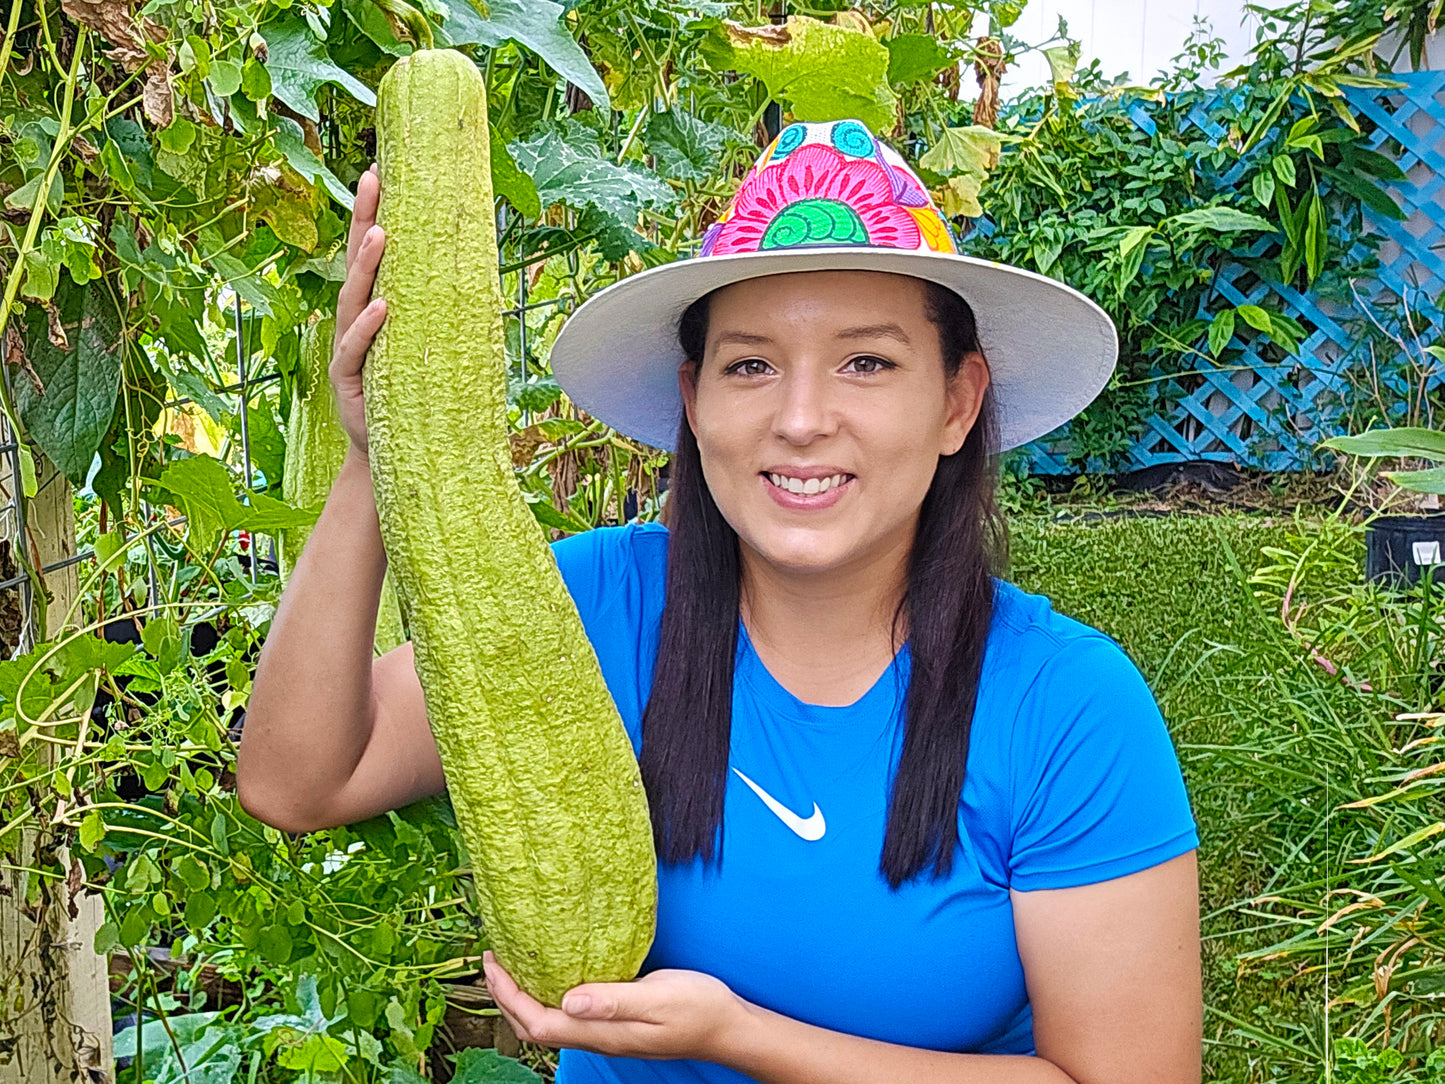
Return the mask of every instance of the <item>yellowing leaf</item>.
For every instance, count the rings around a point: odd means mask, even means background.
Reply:
[[[1069,86],[1074,76],[1081,51],[1081,42],[1075,41],[1065,46],[1058,46],[1042,50],[1049,64],[1056,93],[1062,96],[1072,96]]]
[[[983,126],[946,127],[939,141],[919,158],[919,164],[926,169],[945,175],[962,172],[978,175],[982,181],[997,163],[1001,149],[1001,142],[997,133]]]
[[[804,121],[825,121],[856,118],[875,131],[891,130],[896,120],[897,100],[888,84],[889,51],[868,32],[794,15],[781,25],[748,26],[725,20],[704,48],[704,55],[714,70],[733,70],[759,78],[773,98],[790,104],[794,118]]]
[[[980,217],[983,213],[978,197],[981,186],[981,179],[973,174],[962,174],[950,178],[942,190],[942,207],[946,216],[963,215],[969,217]]]

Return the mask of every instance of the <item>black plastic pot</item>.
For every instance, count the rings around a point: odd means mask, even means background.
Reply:
[[[1396,586],[1408,586],[1418,582],[1426,565],[1439,565],[1445,561],[1445,513],[1378,517],[1366,528],[1366,579]],[[1445,581],[1445,569],[1437,567],[1432,572],[1432,582]]]

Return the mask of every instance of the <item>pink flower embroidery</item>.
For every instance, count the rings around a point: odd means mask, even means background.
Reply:
[[[916,218],[895,202],[894,184],[886,171],[874,160],[850,158],[823,144],[810,144],[793,151],[786,158],[745,178],[719,230],[704,247],[704,254],[725,254],[757,251],[761,248],[825,245],[865,245],[913,250],[920,246],[920,234]],[[764,246],[769,227],[788,206],[804,201],[829,213],[814,216],[823,226],[810,223],[804,231],[777,229]]]

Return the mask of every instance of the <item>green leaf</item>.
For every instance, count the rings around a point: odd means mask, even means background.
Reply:
[[[145,130],[138,123],[123,117],[114,117],[105,123],[105,131],[108,139],[115,142],[123,155],[130,161],[134,177],[139,184],[149,188],[153,183],[153,162],[151,141]]]
[[[146,891],[150,885],[160,883],[162,879],[161,871],[149,853],[142,851],[129,859],[125,866],[123,877],[127,891],[137,893]]]
[[[4,197],[5,207],[15,210],[35,211],[44,177],[43,171]],[[58,169],[53,178],[46,203],[46,207],[50,214],[58,216],[63,204],[65,188],[62,172]]]
[[[1277,155],[1271,162],[1272,168],[1280,183],[1287,187],[1292,187],[1296,181],[1296,171],[1292,159],[1287,155]]]
[[[169,376],[170,382],[177,392],[191,399],[200,406],[219,424],[225,424],[227,416],[231,413],[227,402],[210,389],[201,375],[188,368],[178,368],[176,372]]]
[[[541,214],[541,205],[537,190],[531,177],[520,170],[499,132],[492,126],[489,131],[489,146],[491,173],[494,194],[506,199],[527,219],[535,219]]]
[[[59,284],[60,261],[42,250],[33,249],[25,254],[25,276],[20,289],[21,296],[40,301],[51,300]]]
[[[789,103],[796,120],[823,121],[856,118],[875,131],[891,129],[895,122],[896,99],[888,84],[889,50],[871,36],[847,27],[824,23],[805,16],[790,16],[785,24],[750,27],[724,20],[709,39],[704,55],[715,70],[733,70],[759,78],[774,99]]]
[[[1269,313],[1259,306],[1251,304],[1238,305],[1235,311],[1248,324],[1257,330],[1267,333],[1271,332],[1272,325]]]
[[[1309,202],[1304,241],[1304,247],[1308,277],[1311,282],[1318,277],[1322,270],[1328,243],[1326,215],[1318,191],[1314,191]]]
[[[218,912],[216,900],[208,891],[195,891],[188,895],[183,911],[183,918],[187,926],[194,930],[201,930],[209,926]]]
[[[1393,482],[1408,490],[1429,494],[1445,494],[1445,466],[1420,470],[1386,472],[1386,476]]]
[[[341,87],[364,105],[375,106],[375,95],[369,88],[336,64],[327,53],[325,43],[316,38],[304,18],[293,14],[261,28],[268,50],[265,65],[270,76],[274,95],[294,111],[315,122],[320,122],[320,113],[316,95],[322,85],[329,82]]]
[[[263,957],[275,964],[283,964],[288,963],[295,944],[287,926],[278,924],[265,926],[260,932],[258,943],[258,950]]]
[[[972,174],[984,179],[997,163],[1001,149],[1001,141],[996,131],[982,126],[945,127],[939,140],[919,158],[919,165],[926,169],[946,176],[958,173]]]
[[[1275,179],[1272,173],[1261,171],[1254,175],[1252,182],[1252,191],[1255,198],[1263,207],[1269,207],[1273,199],[1275,184]]]
[[[119,927],[113,922],[107,921],[98,927],[93,939],[93,946],[95,953],[103,958],[121,945]]]
[[[667,209],[673,205],[676,197],[671,187],[653,175],[629,164],[620,166],[603,155],[597,132],[569,118],[525,141],[513,142],[509,148],[517,165],[532,177],[542,207],[560,202],[579,209],[591,206],[629,227],[634,226],[642,208]]]
[[[213,551],[235,514],[232,476],[225,466],[212,456],[196,455],[172,463],[165,468],[156,484],[173,494],[176,499],[168,502],[179,506],[187,516],[187,537],[193,547],[204,553]]]
[[[165,1026],[154,1020],[147,1020],[143,1030],[134,1025],[129,1026],[116,1033],[113,1038],[114,1057],[134,1058],[137,1053],[137,1039],[142,1038],[142,1050],[145,1062],[150,1066],[159,1060],[162,1052],[171,1048],[171,1034],[175,1034],[177,1042],[188,1043],[194,1039],[197,1033],[221,1016],[220,1010],[208,1012],[168,1015]]]
[[[341,8],[354,25],[383,52],[391,56],[402,56],[410,54],[414,48],[411,42],[399,38],[391,22],[374,0],[341,0]],[[438,45],[449,40],[445,34],[434,31]],[[455,0],[464,4],[467,0]]]
[[[1357,175],[1327,166],[1319,166],[1319,173],[1331,181],[1333,187],[1358,199],[1378,215],[1396,221],[1403,221],[1409,216],[1386,190]]]
[[[272,139],[276,149],[284,155],[288,164],[310,182],[321,184],[336,201],[349,210],[354,206],[354,195],[305,143],[301,127],[295,120],[273,113],[266,122],[274,128]],[[233,100],[233,112],[239,112]]]
[[[265,477],[267,486],[279,488],[284,469],[285,443],[274,416],[269,399],[263,397],[247,405],[247,427],[252,466],[261,470]],[[228,417],[228,423],[239,446],[241,433],[238,414],[233,412]]]
[[[1078,40],[1067,44],[1044,49],[1042,51],[1049,64],[1053,83],[1057,94],[1064,94],[1075,73],[1081,53],[1081,44]]]
[[[189,150],[197,135],[196,126],[184,117],[177,115],[171,124],[157,133],[157,139],[164,149],[173,153],[184,154]],[[107,146],[118,146],[112,142]]]
[[[211,877],[205,865],[198,858],[188,854],[181,857],[175,865],[175,872],[188,887],[195,893],[210,887]]]
[[[182,646],[182,636],[180,627],[174,616],[167,614],[150,619],[141,629],[142,645],[148,653],[154,656],[160,669],[164,671],[173,669],[179,660]]]
[[[1272,223],[1256,215],[1225,206],[1212,206],[1192,210],[1171,216],[1163,221],[1162,225],[1174,225],[1189,229],[1205,229],[1220,232],[1229,232],[1247,230],[1274,231],[1276,227]]]
[[[508,40],[514,41],[537,55],[564,78],[578,86],[605,115],[612,107],[607,88],[579,45],[561,22],[566,9],[551,0],[486,0],[487,17],[483,17],[468,0],[450,0],[448,17],[437,34],[438,42],[456,45],[480,44],[492,49]]]
[[[538,1084],[543,1078],[517,1060],[500,1054],[493,1048],[468,1047],[460,1051],[456,1058],[456,1070],[451,1079],[453,1084]]]
[[[79,831],[79,842],[84,849],[94,851],[98,843],[105,838],[106,830],[104,822],[99,811],[92,811],[83,818]]]
[[[1120,238],[1119,245],[1119,254],[1123,257],[1127,257],[1135,248],[1145,244],[1155,233],[1154,227],[1140,225],[1126,229]]]
[[[109,290],[95,286],[83,288],[63,282],[55,300],[69,347],[62,351],[50,341],[47,313],[38,305],[28,306],[24,328],[25,353],[45,389],[39,394],[30,380],[22,378],[15,380],[16,404],[23,422],[44,453],[74,485],[82,485],[113,415],[120,380],[122,323]]]
[[[253,58],[248,58],[243,67],[240,88],[244,96],[252,102],[265,101],[271,97],[273,89],[271,77],[264,64]]]
[[[1147,243],[1136,241],[1127,253],[1122,254],[1122,260],[1116,278],[1116,288],[1122,294],[1128,285],[1137,277],[1148,248]]]
[[[212,88],[218,96],[229,97],[234,94],[241,88],[242,78],[242,65],[235,60],[221,59],[213,62],[209,79]]]
[[[940,71],[957,62],[951,52],[941,46],[933,36],[924,34],[901,34],[885,40],[883,44],[888,51],[889,57],[887,79],[889,83],[896,86],[913,84],[930,78]]]
[[[1377,430],[1355,435],[1333,437],[1321,442],[1322,446],[1356,455],[1373,456],[1417,457],[1445,461],[1445,433],[1424,427],[1398,427]]]
[[[1208,337],[1208,343],[1211,354],[1217,358],[1229,343],[1233,336],[1235,325],[1235,312],[1231,310],[1223,310],[1215,315],[1210,325]]]
[[[1018,20],[1027,4],[1027,0],[989,0],[988,9],[993,21],[997,23],[998,29],[1006,29]]]
[[[123,190],[132,190],[135,186],[135,179],[127,161],[121,153],[115,141],[107,141],[101,149],[100,159],[107,175]]]
[[[34,498],[38,491],[38,482],[32,450],[28,445],[22,444],[19,449],[19,461],[22,479],[22,491],[25,497]]]
[[[225,466],[211,456],[196,455],[170,463],[153,484],[173,495],[167,502],[181,507],[187,516],[188,539],[193,547],[207,552],[214,549],[224,531],[235,529],[271,532],[291,527],[313,525],[320,516],[317,511],[291,507],[263,493],[247,493],[248,504],[242,505],[233,494],[232,476]]]
[[[730,131],[725,126],[703,119],[681,109],[674,109],[667,112],[651,114],[643,130],[643,144],[648,154],[654,156],[657,170],[665,177],[682,181],[707,182],[717,168]]]

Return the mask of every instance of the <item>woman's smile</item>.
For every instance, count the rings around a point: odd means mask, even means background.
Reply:
[[[831,471],[827,474],[798,470],[793,473],[782,471],[764,471],[759,476],[772,498],[783,508],[802,510],[814,510],[828,508],[838,503],[851,489],[856,476],[847,472]]]

